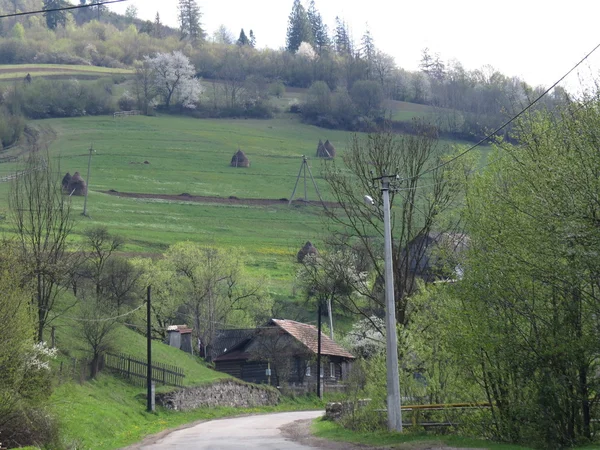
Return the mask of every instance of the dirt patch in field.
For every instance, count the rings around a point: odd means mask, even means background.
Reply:
[[[197,196],[184,193],[178,195],[139,193],[134,193],[120,192],[113,190],[99,192],[125,198],[154,199],[158,199],[172,201],[183,201],[203,203],[209,203],[235,205],[264,206],[279,205],[283,205],[287,204],[289,200],[284,198],[278,199],[257,199],[239,198],[232,196],[226,197]],[[306,202],[302,199],[293,201],[293,205],[301,205],[322,206],[321,201],[314,201],[310,200]],[[326,207],[331,208],[337,206],[337,203],[331,202],[324,202]]]

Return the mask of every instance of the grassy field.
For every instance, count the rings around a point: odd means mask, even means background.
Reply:
[[[0,65],[0,81],[23,79],[28,73],[33,77],[83,77],[87,78],[92,77],[100,77],[115,74],[130,74],[134,71],[128,69],[110,68],[93,66],[79,65],[45,64],[25,64],[21,65]]]

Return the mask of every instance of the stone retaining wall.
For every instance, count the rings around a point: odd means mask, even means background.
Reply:
[[[228,380],[204,386],[193,387],[181,389],[166,393],[156,394],[156,404],[170,409],[179,410],[189,410],[201,407],[245,407],[272,406],[277,404],[279,400],[279,392],[272,388],[266,386],[254,385]]]

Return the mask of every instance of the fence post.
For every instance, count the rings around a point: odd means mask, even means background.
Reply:
[[[127,379],[130,379],[131,377],[131,358],[129,357],[127,361],[128,361],[127,368]]]
[[[163,385],[166,385],[166,369],[164,368],[162,369],[163,375],[162,379]]]

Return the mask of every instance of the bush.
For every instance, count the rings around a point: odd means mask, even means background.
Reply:
[[[125,91],[122,95],[118,101],[118,105],[121,111],[130,111],[136,108],[137,102],[135,98],[127,91]]]
[[[0,427],[0,436],[2,436],[2,445],[11,448],[16,448],[30,445],[39,447],[50,448],[60,448],[59,429],[57,420],[51,415],[49,411],[41,407],[30,407],[26,406],[20,408],[2,421],[3,423]]]
[[[108,114],[114,111],[110,90],[101,81],[95,84],[82,84],[75,80],[64,81],[37,79],[30,84],[17,87],[7,96],[6,103],[10,111],[22,111],[26,117],[33,119],[39,119],[55,117],[72,117],[88,115]]]

